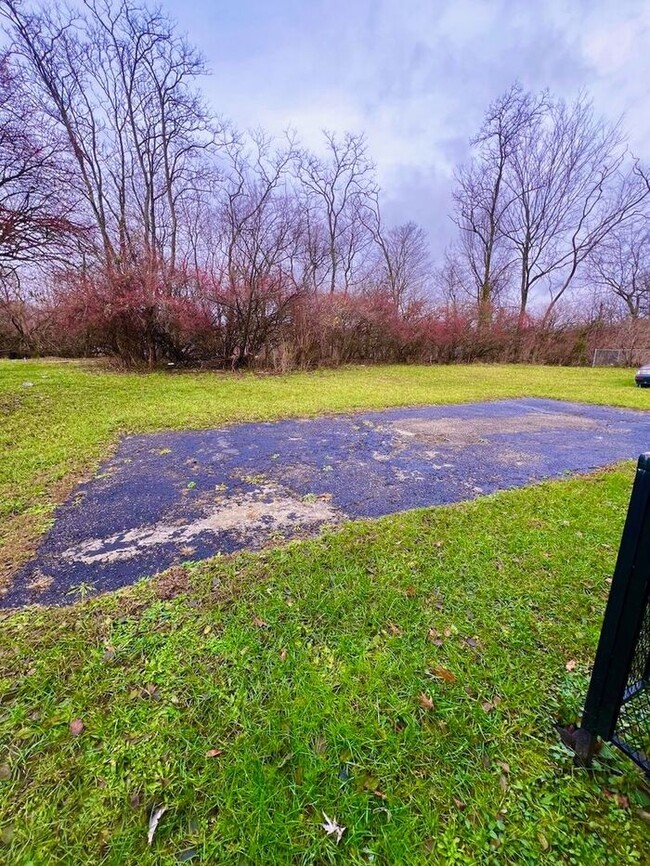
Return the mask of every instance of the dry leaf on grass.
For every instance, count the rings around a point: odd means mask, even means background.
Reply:
[[[456,682],[456,676],[452,672],[447,669],[443,667],[434,667],[430,669],[430,674],[435,677],[441,679],[448,684],[452,684]]]
[[[147,838],[148,846],[152,845],[154,835],[162,815],[167,811],[167,806],[160,806],[152,810],[149,821]]]
[[[336,836],[336,842],[338,845],[346,829],[344,826],[339,825],[335,819],[330,819],[323,811],[323,815],[325,822],[322,826],[328,836]]]
[[[85,726],[81,719],[75,719],[69,724],[70,732],[72,736],[79,736],[83,731]]]

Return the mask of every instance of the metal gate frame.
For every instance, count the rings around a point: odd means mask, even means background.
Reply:
[[[650,775],[650,755],[625,738],[625,732],[618,729],[621,713],[636,713],[639,706],[641,723],[650,736],[650,452],[639,457],[635,478],[585,704],[581,727],[575,733],[576,765],[590,766],[599,737],[614,744]]]

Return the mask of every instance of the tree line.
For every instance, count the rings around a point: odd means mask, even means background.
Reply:
[[[650,311],[650,186],[645,168],[627,151],[622,130],[599,119],[585,94],[569,104],[546,93],[532,94],[516,84],[489,107],[468,161],[456,170],[453,203],[456,238],[440,263],[432,262],[427,233],[413,222],[389,226],[384,219],[375,169],[363,134],[325,132],[317,154],[304,147],[293,132],[276,141],[260,129],[244,133],[212,110],[200,90],[206,62],[162,10],[123,0],[84,0],[79,4],[30,7],[19,0],[0,0],[0,14],[10,43],[0,58],[0,350],[17,354],[112,355],[128,363],[210,364],[234,368],[264,364],[282,368],[354,361],[514,359],[576,363],[583,360],[589,338],[619,321],[642,320]]]

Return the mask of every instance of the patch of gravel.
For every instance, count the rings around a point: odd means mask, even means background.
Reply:
[[[459,446],[486,444],[485,437],[491,435],[525,433],[536,431],[565,429],[582,430],[597,429],[601,426],[597,421],[577,414],[561,413],[528,412],[520,415],[505,417],[479,417],[463,419],[449,417],[434,420],[422,419],[404,419],[392,424],[394,431],[401,436],[412,437],[429,444],[449,444]]]

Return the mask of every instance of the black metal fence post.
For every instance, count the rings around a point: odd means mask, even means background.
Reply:
[[[611,741],[650,774],[650,461],[650,452],[639,457],[635,479],[612,582],[584,710],[581,728],[574,734],[576,763],[582,766],[590,766],[597,738]]]

